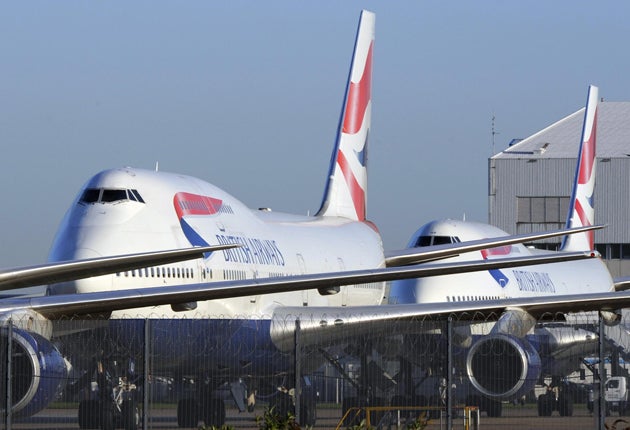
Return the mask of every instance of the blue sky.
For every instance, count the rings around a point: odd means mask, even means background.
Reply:
[[[280,212],[313,213],[320,205],[359,13],[362,7],[376,12],[372,127],[370,142],[368,215],[380,228],[387,249],[400,248],[419,226],[434,218],[452,217],[487,221],[487,158],[492,154],[491,117],[496,116],[496,151],[503,149],[511,138],[524,137],[583,107],[589,83],[597,84],[605,100],[630,101],[630,58],[628,54],[630,2],[401,1],[397,2],[319,1],[225,2],[195,1],[29,1],[4,3],[0,8],[0,169],[4,206],[0,213],[2,245],[0,267],[44,262],[57,226],[81,185],[101,169],[128,165],[180,172],[217,184],[252,207],[270,207]]]

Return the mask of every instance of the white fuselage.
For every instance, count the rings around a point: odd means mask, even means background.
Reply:
[[[429,303],[459,301],[484,300],[570,294],[594,293],[614,290],[613,281],[607,268],[600,258],[588,259],[588,260],[550,264],[526,266],[518,268],[475,272],[392,282],[389,297],[389,304]],[[508,233],[490,225],[466,221],[448,220],[432,221],[420,228],[409,241],[408,247],[445,243],[453,243],[508,235]],[[510,246],[463,254],[443,261],[460,261],[524,256],[556,252],[539,250],[520,245]]]
[[[124,168],[104,171],[91,178],[81,191],[61,224],[51,250],[49,260],[57,261],[187,247],[204,244],[240,243],[240,248],[216,252],[204,259],[121,273],[50,286],[49,294],[77,293],[215,281],[274,277],[321,272],[384,267],[384,257],[380,235],[369,222],[360,222],[338,217],[297,216],[264,210],[252,210],[219,188],[193,177],[139,169]],[[195,309],[176,312],[169,306],[135,309],[117,313],[112,316],[153,317],[204,317],[269,316],[276,306],[341,306],[381,304],[384,293],[384,283],[341,288],[340,293],[324,296],[314,290],[200,302]]]

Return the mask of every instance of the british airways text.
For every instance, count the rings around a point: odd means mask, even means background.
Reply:
[[[274,240],[251,238],[242,236],[222,235],[215,235],[219,244],[240,244],[240,247],[231,249],[223,250],[225,261],[284,266],[285,262],[284,258],[275,241]]]
[[[513,270],[513,274],[515,275],[519,290],[524,291],[537,292],[554,293],[556,292],[556,288],[548,273]]]

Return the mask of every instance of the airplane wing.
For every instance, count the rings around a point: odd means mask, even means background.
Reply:
[[[615,290],[618,291],[623,291],[630,290],[630,277],[623,277],[619,278],[615,278],[614,281]]]
[[[294,346],[293,330],[288,326],[294,326],[296,319],[300,318],[300,343],[305,346],[315,346],[323,342],[329,344],[348,338],[348,332],[354,335],[365,334],[376,337],[400,333],[421,332],[427,328],[417,323],[424,320],[443,321],[452,316],[455,320],[475,320],[486,321],[499,318],[505,310],[517,308],[526,311],[537,319],[546,315],[553,316],[569,313],[592,311],[596,310],[613,312],[622,308],[630,306],[630,292],[615,292],[507,299],[480,301],[470,301],[351,307],[310,307],[306,310],[299,307],[280,307],[274,310],[272,322],[272,337],[276,346],[283,351],[291,351]]]
[[[400,250],[388,252],[385,255],[386,267],[401,266],[415,264],[442,259],[455,256],[463,253],[520,243],[530,242],[538,240],[604,228],[606,226],[600,225],[568,229],[554,230],[548,232],[513,235],[449,244],[438,245]]]
[[[0,313],[20,309],[31,309],[48,318],[56,318],[74,315],[85,315],[151,306],[185,303],[195,301],[274,293],[366,283],[479,271],[487,271],[492,269],[551,263],[598,257],[594,252],[575,252],[535,256],[472,261],[468,262],[437,263],[429,265],[422,265],[303,275],[274,278],[265,278],[157,287],[89,293],[0,300]]]
[[[241,246],[234,244],[169,250],[141,253],[52,263],[0,270],[0,291],[62,282],[147,267],[160,265],[198,258],[202,258],[204,254],[216,251]]]

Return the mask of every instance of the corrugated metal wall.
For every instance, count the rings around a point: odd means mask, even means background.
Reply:
[[[517,197],[534,196],[570,196],[572,184],[575,173],[575,159],[555,159],[539,157],[529,158],[505,158],[491,159],[489,163],[489,223],[512,234],[551,229],[557,227],[549,224],[522,224],[517,227]],[[630,157],[598,160],[595,195],[595,223],[608,225],[604,230],[596,232],[595,239],[597,243],[630,243],[630,229],[628,213],[630,212]]]

